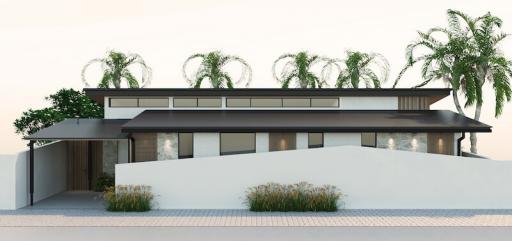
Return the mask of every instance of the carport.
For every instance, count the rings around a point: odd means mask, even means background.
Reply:
[[[38,141],[64,142],[66,144],[61,144],[65,149],[66,167],[66,180],[67,190],[72,190],[89,191],[93,189],[93,180],[104,172],[105,159],[109,155],[105,149],[105,142],[114,143],[126,143],[126,147],[121,148],[116,145],[116,163],[119,163],[119,154],[123,155],[124,162],[131,162],[134,155],[134,141],[130,134],[121,132],[121,126],[128,120],[90,119],[68,119],[41,130],[24,138],[29,141],[29,162],[28,167],[30,202],[31,207],[34,203],[35,175],[35,165],[38,159],[37,153],[43,151],[46,146],[34,147]],[[51,153],[45,153],[46,158],[51,158]],[[50,169],[55,167],[44,167]]]

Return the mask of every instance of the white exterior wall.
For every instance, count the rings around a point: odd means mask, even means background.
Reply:
[[[220,154],[220,137],[219,133],[199,133],[195,132],[197,133],[193,133],[193,156],[196,157],[202,157],[219,156]]]
[[[339,146],[349,145],[354,146],[361,146],[361,133],[324,133],[324,147]]]
[[[66,157],[67,151],[66,142],[55,142],[35,149],[34,154],[34,202],[36,202],[66,190],[67,184],[67,175],[66,177],[67,161]],[[7,157],[2,157],[2,162],[0,162],[0,181],[0,209],[17,209],[29,205],[30,198],[29,179],[29,151],[25,150],[15,156]]]
[[[398,97],[340,97],[340,105],[341,109],[348,110],[398,110]]]
[[[168,209],[180,208],[205,209],[228,208],[232,209],[245,208],[244,199],[247,188],[269,182],[275,182],[287,184],[306,181],[316,185],[330,184],[338,186],[344,194],[345,207],[349,209],[512,209],[512,189],[503,187],[504,183],[512,183],[512,161],[495,161],[486,159],[472,158],[360,147],[346,146],[342,147],[322,148],[289,151],[260,153],[179,160],[121,164],[116,165],[116,184],[142,184],[151,186],[156,198],[157,208]]]
[[[256,133],[256,151],[257,153],[264,152],[269,152],[269,133],[263,132],[258,132],[260,133]]]
[[[308,142],[308,133],[297,133],[296,136],[296,149],[307,149],[309,147]]]

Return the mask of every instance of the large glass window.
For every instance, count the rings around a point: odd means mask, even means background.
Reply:
[[[337,98],[312,98],[311,101],[311,107],[317,107],[321,108],[321,107],[325,108],[329,108],[338,107],[339,105],[339,99]]]
[[[110,98],[110,107],[138,107],[138,99],[136,98]]]
[[[169,107],[169,98],[139,98],[139,101],[138,106],[141,107]]]
[[[239,108],[250,107],[251,100],[248,98],[227,98],[226,101],[227,101],[226,104],[227,107]]]
[[[272,151],[296,150],[296,133],[277,133],[273,132],[269,134],[269,150]]]
[[[220,141],[221,147],[220,154],[223,155],[239,154],[246,153],[256,153],[255,140],[255,133],[220,133]]]
[[[324,145],[323,137],[323,133],[308,133],[308,147],[311,148],[316,148],[323,147]]]
[[[376,147],[376,133],[361,133],[361,144],[362,146],[371,147]]]
[[[186,158],[192,158],[193,156],[193,133],[178,133],[178,157],[179,159]]]
[[[198,98],[198,107],[203,107],[207,108],[214,107],[221,107],[222,105],[222,103],[221,98]]]
[[[252,99],[251,100],[251,107],[257,107],[255,108],[262,107],[282,107],[282,99],[280,98],[254,98]]]
[[[176,107],[180,107],[184,108],[191,107],[197,107],[197,98],[174,98],[173,101],[173,106]]]

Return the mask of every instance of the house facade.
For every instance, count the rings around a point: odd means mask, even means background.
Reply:
[[[39,140],[59,140],[67,143],[67,190],[90,190],[101,173],[114,174],[115,164],[193,158],[340,146],[358,146],[447,155],[461,155],[461,144],[466,132],[490,132],[492,127],[447,110],[432,110],[431,105],[450,95],[451,89],[250,89],[83,89],[88,96],[105,107],[105,119],[68,119],[24,138],[31,141],[31,161],[33,161],[33,144]]]

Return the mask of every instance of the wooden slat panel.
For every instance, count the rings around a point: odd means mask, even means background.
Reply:
[[[419,96],[402,96],[398,97],[398,109],[401,110],[427,110],[430,108],[429,103],[429,101],[427,97]]]
[[[453,133],[428,133],[428,153],[443,154],[450,155],[454,155],[454,137]]]
[[[135,133],[134,132],[133,137],[135,140],[135,162],[149,161],[153,161],[157,160],[157,137],[156,133]]]
[[[67,176],[68,184],[68,190],[88,190],[88,165],[88,148],[87,141],[67,141],[67,148],[68,172]]]

